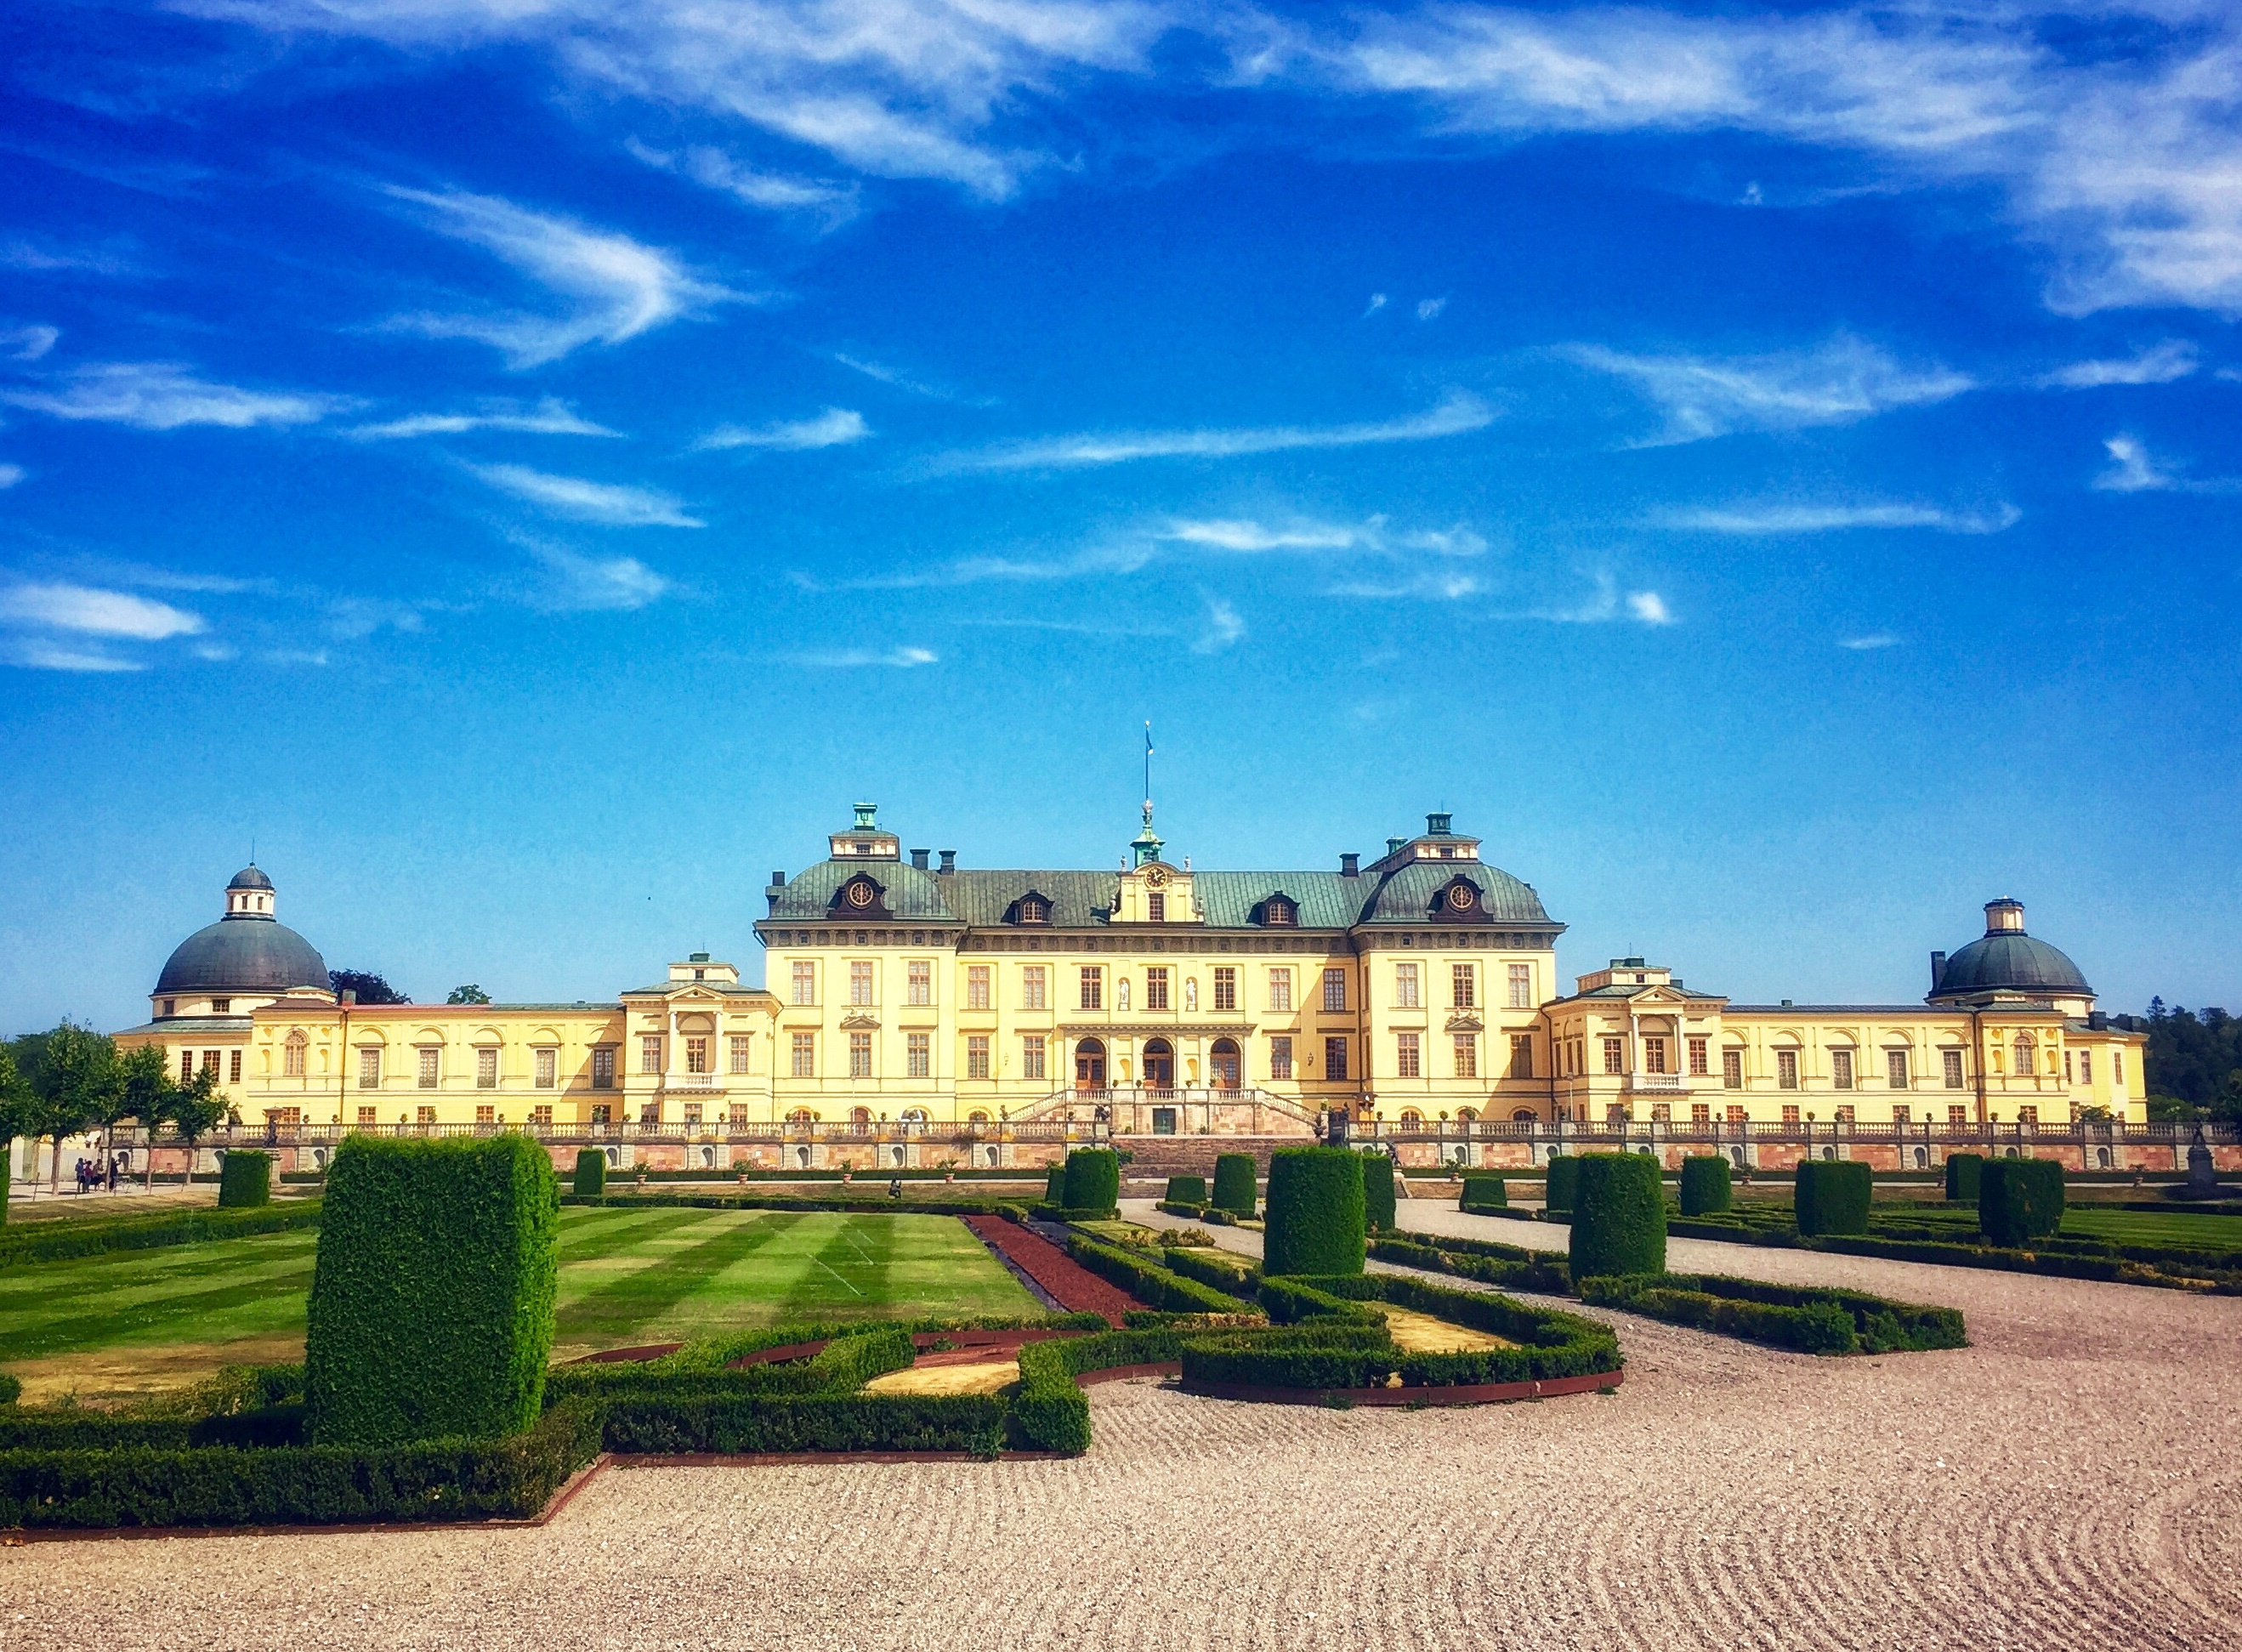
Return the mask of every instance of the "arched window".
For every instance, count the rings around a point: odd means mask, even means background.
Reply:
[[[788,1113],[788,1122],[794,1125],[805,1125],[815,1122],[816,1115],[809,1108],[797,1108]]]
[[[2017,1076],[2033,1076],[2036,1071],[2036,1047],[2034,1040],[2030,1034],[2021,1033],[2015,1038],[2012,1044],[2014,1071]]]
[[[284,1048],[284,1076],[301,1078],[305,1073],[307,1039],[301,1031],[293,1031],[289,1035]]]
[[[1514,1111],[1511,1120],[1515,1123],[1534,1123],[1537,1121],[1538,1115],[1532,1110],[1520,1108]]]
[[[1287,897],[1278,895],[1271,897],[1265,902],[1263,910],[1263,923],[1268,927],[1281,927],[1294,926],[1297,919],[1297,907]]]
[[[1018,908],[1018,921],[1023,923],[1043,923],[1050,922],[1050,905],[1041,896],[1032,893],[1022,897]]]
[[[857,1133],[861,1134],[869,1132],[872,1120],[872,1116],[869,1109],[862,1105],[851,1109],[850,1118],[851,1127]]]
[[[1413,1126],[1420,1125],[1423,1121],[1421,1112],[1413,1107],[1402,1111],[1400,1116],[1400,1122],[1405,1125]]]
[[[1476,1122],[1479,1117],[1478,1110],[1471,1107],[1460,1108],[1456,1116],[1459,1122],[1467,1123]]]
[[[984,1111],[977,1109],[969,1115],[969,1123],[978,1125],[985,1125],[990,1122],[990,1115]]]

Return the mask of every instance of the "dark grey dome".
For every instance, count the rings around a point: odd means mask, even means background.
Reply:
[[[268,876],[253,863],[236,874],[226,887],[231,890],[272,890],[274,887]]]
[[[1987,934],[1948,957],[1931,996],[1942,997],[1997,991],[2014,991],[2071,997],[2094,997],[2092,991],[2074,963],[2060,950],[2017,930]]]
[[[321,955],[299,934],[265,916],[233,915],[203,928],[181,943],[167,960],[155,990],[158,995],[269,991],[277,993],[295,986],[330,987],[329,974]]]

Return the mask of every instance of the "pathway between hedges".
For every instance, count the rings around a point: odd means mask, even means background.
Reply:
[[[1024,1273],[1066,1311],[1099,1313],[1116,1328],[1122,1326],[1124,1313],[1142,1306],[1124,1292],[1078,1265],[1062,1250],[1017,1222],[994,1216],[969,1216],[961,1219],[977,1237]]]

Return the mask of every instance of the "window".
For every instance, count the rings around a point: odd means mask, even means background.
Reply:
[[[641,1038],[641,1071],[642,1074],[657,1074],[661,1071],[662,1041],[659,1036],[647,1036]]]
[[[366,1047],[359,1051],[359,1087],[362,1089],[379,1089],[381,1080],[381,1051],[375,1047]]]
[[[1782,1111],[1782,1123],[1787,1125],[1796,1125],[1800,1121],[1800,1106],[1796,1104],[1783,1105]]]
[[[641,1105],[640,1118],[641,1127],[648,1129],[658,1128],[661,1122],[661,1107],[659,1102],[648,1102]]]
[[[612,1122],[613,1106],[604,1104],[594,1105],[591,1110],[591,1123],[597,1127],[605,1127]]]
[[[1325,1078],[1334,1082],[1347,1078],[1347,1040],[1343,1037],[1327,1037],[1325,1040]]]
[[[416,1107],[416,1122],[419,1125],[426,1126],[433,1125],[436,1122],[436,1108],[429,1105],[423,1105]]]
[[[1213,970],[1213,1009],[1218,1011],[1234,1011],[1237,1007],[1237,969],[1233,966],[1216,966]]]
[[[1264,923],[1267,926],[1291,926],[1295,923],[1296,909],[1289,900],[1281,897],[1272,897],[1264,906]]]
[[[1346,1008],[1346,971],[1342,968],[1326,968],[1322,974],[1322,1008],[1326,1012],[1344,1011]]]
[[[1849,1105],[1840,1105],[1834,1109],[1834,1117],[1837,1124],[1849,1129],[1855,1121],[1855,1107]]]
[[[984,1011],[990,1007],[990,966],[985,965],[969,965],[965,1007],[970,1010]]]
[[[1655,1103],[1651,1110],[1651,1118],[1655,1123],[1669,1123],[1671,1118],[1671,1104],[1662,1103]]]
[[[193,1076],[193,1062],[194,1053],[191,1049],[183,1049],[180,1052],[180,1062],[179,1084],[185,1085],[191,1083]]]
[[[228,1083],[237,1085],[241,1082],[243,1052],[238,1049],[230,1052],[228,1064]]]
[[[1047,983],[1048,972],[1045,966],[1031,965],[1024,967],[1022,979],[1022,1008],[1032,1011],[1043,1011],[1048,1007]]]
[[[733,1103],[728,1109],[728,1125],[735,1129],[742,1129],[750,1124],[749,1109],[746,1105]]]
[[[1098,1010],[1103,1008],[1103,971],[1101,966],[1082,966],[1080,971],[1079,1007],[1084,1011]]]
[[[1704,1037],[1691,1037],[1687,1040],[1688,1075],[1692,1077],[1707,1077],[1709,1072],[1709,1040]]]
[[[1397,1034],[1397,1061],[1396,1074],[1397,1078],[1414,1079],[1420,1077],[1420,1035],[1413,1031]]]
[[[1968,1122],[1968,1110],[1964,1105],[1950,1105],[1948,1108],[1948,1124],[1952,1126],[1966,1125]]]
[[[2112,1084],[2121,1088],[2125,1084],[2124,1062],[2124,1055],[2122,1051],[2111,1051]]]
[[[1962,1051],[1957,1049],[1945,1049],[1941,1051],[1943,1088],[1957,1090],[1963,1088],[1963,1066]]]
[[[1642,1038],[1643,1069],[1647,1073],[1662,1075],[1668,1073],[1668,1038],[1661,1035],[1647,1035]]]
[[[872,1075],[872,1035],[868,1031],[852,1031],[849,1035],[849,1074],[851,1078],[869,1078]]]
[[[1892,1122],[1896,1126],[1905,1127],[1911,1123],[1911,1107],[1906,1105],[1895,1105],[1892,1109]]]
[[[2036,1076],[2036,1048],[2034,1041],[2029,1034],[2018,1034],[2013,1041],[2013,1073],[2018,1077]]]
[[[166,998],[162,1001],[162,1014],[165,1017],[174,1016],[177,1012],[177,1000],[173,998]]]
[[[1627,1106],[1618,1102],[1607,1105],[1606,1123],[1612,1125],[1622,1125],[1628,1122],[1631,1116]]]
[[[219,1051],[213,1050],[209,1050],[203,1052],[202,1069],[211,1073],[215,1082],[219,1066]]]
[[[1452,1008],[1467,1009],[1475,1007],[1475,969],[1469,964],[1452,964]]]
[[[1478,1075],[1477,1043],[1476,1034],[1459,1033],[1453,1036],[1454,1076],[1459,1078],[1476,1078]]]
[[[816,1033],[809,1031],[795,1031],[791,1038],[791,1076],[799,1078],[809,1078],[816,1077]]]
[[[795,961],[791,966],[792,985],[792,1002],[797,1005],[810,1005],[815,1004],[816,965],[812,961]]]
[[[1887,1081],[1889,1088],[1903,1091],[1910,1088],[1908,1053],[1905,1050],[1888,1050],[1886,1053],[1887,1060]]]
[[[1830,1052],[1833,1085],[1837,1090],[1849,1091],[1855,1088],[1854,1052],[1849,1049],[1833,1049]]]
[[[970,1035],[967,1040],[967,1078],[970,1080],[987,1080],[990,1076],[990,1038],[986,1035]]]
[[[1534,1075],[1533,1040],[1531,1035],[1514,1034],[1510,1036],[1510,1058],[1508,1076],[1513,1078],[1532,1078]]]
[[[1745,1107],[1740,1105],[1730,1104],[1726,1107],[1726,1121],[1731,1125],[1742,1125],[1746,1123],[1747,1111]]]
[[[1531,964],[1513,963],[1507,966],[1508,994],[1508,1006],[1514,1009],[1533,1008],[1533,971]]]
[[[1293,1077],[1293,1059],[1292,1041],[1290,1036],[1279,1035],[1270,1039],[1270,1073],[1272,1080],[1291,1080]]]
[[[1400,962],[1395,964],[1395,1007],[1405,1009],[1420,1008],[1420,968],[1415,962]]]
[[[849,1004],[869,1006],[875,1003],[873,989],[873,964],[869,960],[856,960],[849,963]]]
[[[220,1015],[231,1013],[231,998],[212,998],[211,1004],[211,1013]]]
[[[300,1035],[290,1037],[284,1048],[284,1076],[299,1078],[305,1074],[306,1041]]]
[[[1146,914],[1148,922],[1161,923],[1165,922],[1165,893],[1152,890],[1146,895]]]
[[[2078,1071],[2079,1083],[2088,1085],[2092,1083],[2091,1055],[2090,1051],[2082,1050],[2078,1052]]]
[[[1293,1007],[1292,984],[1292,970],[1288,967],[1272,968],[1268,972],[1268,1007],[1272,1012],[1290,1012]]]
[[[907,1004],[916,1006],[925,1006],[931,1004],[931,962],[927,960],[913,960],[907,964]]]
[[[926,1078],[930,1077],[930,1035],[925,1032],[910,1032],[906,1037],[906,1076],[914,1078]]]
[[[728,1071],[734,1075],[748,1075],[750,1071],[751,1037],[735,1034],[728,1037]]]
[[[548,1046],[534,1050],[534,1086],[539,1089],[554,1089],[557,1083],[557,1049]]]
[[[1024,1035],[1023,1044],[1023,1078],[1043,1081],[1046,1076],[1047,1040],[1044,1034]]]
[[[476,1087],[482,1089],[494,1088],[498,1083],[499,1067],[499,1050],[495,1047],[482,1047],[476,1050]]]
[[[361,1126],[373,1126],[377,1125],[378,1109],[369,1106],[361,1106],[357,1109],[357,1122]]]
[[[1778,1088],[1796,1091],[1799,1086],[1797,1051],[1786,1049],[1776,1051]]]
[[[419,1089],[432,1089],[438,1087],[440,1073],[440,1051],[437,1047],[420,1047],[417,1052],[417,1066],[416,1085]]]
[[[551,1128],[553,1122],[553,1107],[551,1104],[540,1104],[530,1108],[528,1122],[534,1130],[547,1131]]]
[[[2028,1105],[2018,1107],[2018,1124],[2024,1125],[2036,1126],[2037,1120],[2037,1110],[2036,1105]]]
[[[1707,1125],[1710,1123],[1710,1107],[1708,1104],[1692,1103],[1691,1121],[1693,1125]]]
[[[1041,923],[1049,922],[1050,906],[1041,897],[1031,894],[1023,897],[1018,906],[1018,921],[1024,923]]]
[[[709,1039],[704,1036],[688,1036],[685,1040],[685,1071],[691,1075],[705,1075],[710,1072],[709,1058]]]
[[[614,1085],[616,1058],[616,1051],[611,1045],[594,1048],[592,1056],[592,1085],[594,1089],[612,1089]]]
[[[1165,967],[1149,967],[1146,971],[1144,1002],[1144,1006],[1147,1011],[1169,1009],[1169,970]]]
[[[475,1108],[475,1122],[479,1125],[488,1125],[495,1123],[494,1105],[480,1105]],[[422,1109],[431,1116],[424,1122],[433,1123],[433,1109]]]
[[[1740,1090],[1743,1087],[1742,1053],[1742,1050],[1730,1048],[1723,1050],[1722,1075],[1724,1089]]]
[[[1608,1036],[1601,1038],[1602,1069],[1606,1075],[1621,1074],[1626,1071],[1625,1059],[1625,1040],[1619,1036]]]

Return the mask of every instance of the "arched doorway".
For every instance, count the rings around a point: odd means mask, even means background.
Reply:
[[[850,1119],[852,1130],[858,1134],[869,1133],[872,1120],[872,1115],[869,1107],[858,1106],[851,1110]]]
[[[1076,1086],[1078,1091],[1099,1091],[1106,1088],[1106,1050],[1102,1041],[1091,1038],[1077,1043],[1075,1053]]]
[[[1157,1091],[1174,1089],[1174,1057],[1171,1045],[1164,1038],[1153,1038],[1144,1047],[1143,1065],[1144,1087]]]
[[[1210,1058],[1210,1075],[1212,1087],[1218,1090],[1235,1091],[1241,1087],[1241,1064],[1238,1045],[1232,1040],[1225,1037],[1215,1041],[1212,1047]]]

